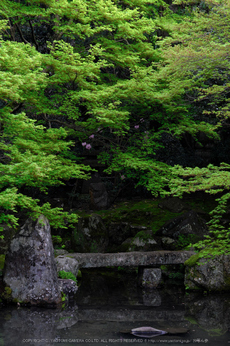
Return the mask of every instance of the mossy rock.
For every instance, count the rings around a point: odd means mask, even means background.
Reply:
[[[165,225],[165,223],[181,215],[186,210],[177,209],[178,212],[174,212],[158,206],[162,204],[162,198],[153,199],[131,200],[121,201],[110,208],[111,209],[97,211],[97,213],[102,219],[105,227],[109,232],[109,243],[101,251],[98,242],[98,238],[105,239],[105,234],[99,233],[97,231],[96,237],[86,241],[84,236],[79,233],[77,228],[74,230],[72,238],[72,248],[74,252],[101,252],[103,251],[107,252],[128,251],[128,246],[123,242],[127,239],[135,236],[130,229],[131,226],[144,227],[151,230],[153,235]],[[213,209],[213,201],[204,201],[200,198],[193,198],[189,195],[187,199],[182,199],[182,202],[186,204],[186,209],[194,209],[202,211],[202,215],[207,213]],[[86,219],[93,216],[82,211],[77,213],[83,218]],[[183,239],[177,249],[183,249],[187,244]],[[192,243],[196,242],[199,239],[197,239],[193,242]]]
[[[147,227],[147,228],[152,230],[154,234],[159,229],[169,220],[180,214],[181,213],[174,213],[167,210],[164,210],[158,207],[160,199],[147,199],[139,201],[127,201],[121,202],[113,206],[113,208],[108,210],[104,210],[97,212],[102,218],[104,222],[107,227],[113,222],[126,222],[134,225]]]
[[[198,209],[202,211],[202,214],[206,214],[213,209],[213,201],[205,202],[201,199],[196,198],[192,199],[190,197],[187,199],[182,199],[182,203],[186,206],[184,210],[180,209],[177,209],[177,212],[173,212],[164,208],[158,207],[161,206],[163,200],[159,198],[157,199],[145,199],[138,201],[123,201],[116,204],[111,209],[98,211],[97,214],[101,216],[106,226],[107,226],[112,222],[126,222],[130,223],[134,225],[144,226],[152,230],[154,234],[158,230],[168,221],[182,214],[185,210],[192,209]]]
[[[144,231],[139,231],[132,240],[130,246],[129,251],[153,251],[158,249],[159,247],[157,243],[153,237],[153,232],[150,230],[142,230]]]
[[[200,257],[199,253],[192,255],[189,259],[185,261],[184,265],[190,267],[192,267],[196,265]]]
[[[12,289],[10,287],[6,286],[4,289],[4,290],[0,297],[3,300],[1,301],[11,302],[15,302],[13,301],[12,294]],[[15,301],[16,304],[18,302],[16,301]]]
[[[64,270],[58,272],[58,277],[62,279],[69,279],[75,281],[77,284],[77,279],[75,275],[73,273],[64,271]]]
[[[1,254],[0,257],[0,275],[1,277],[4,268],[5,260],[5,255]]]
[[[230,289],[230,255],[222,255],[216,256],[210,259],[204,258],[200,258],[200,254],[196,254],[189,259],[185,263],[186,267],[185,274],[185,280],[184,282],[187,289],[193,290],[210,291],[214,292],[229,291]]]
[[[151,230],[142,230],[144,231],[140,231],[135,235],[134,239],[137,238],[142,239],[144,241],[153,240],[153,234]]]
[[[81,270],[78,270],[77,277],[78,279],[82,278],[82,274]]]

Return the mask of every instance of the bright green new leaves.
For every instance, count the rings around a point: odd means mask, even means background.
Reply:
[[[230,229],[225,227],[222,222],[222,218],[227,210],[227,203],[230,198],[230,193],[228,192],[230,188],[230,164],[223,163],[218,167],[211,164],[204,168],[183,168],[180,166],[175,166],[171,168],[171,172],[174,176],[169,183],[171,193],[176,196],[181,196],[185,193],[191,193],[197,191],[204,191],[209,194],[215,195],[213,194],[224,193],[221,197],[215,200],[218,204],[216,208],[210,213],[211,219],[208,223],[210,230],[210,235],[206,236],[204,241],[201,241],[193,245],[196,249],[201,250],[200,257],[210,257],[222,254],[230,253],[230,244],[229,235]]]
[[[122,172],[123,179],[132,179],[136,180],[136,187],[140,185],[146,187],[155,197],[160,195],[163,197],[166,195],[165,190],[167,187],[171,177],[172,176],[168,165],[157,161],[153,159],[147,159],[146,157],[142,156],[140,151],[132,152],[128,152],[124,153],[116,149],[113,161],[107,171],[109,173],[112,171]],[[102,163],[103,161],[103,155],[102,157]]]
[[[194,137],[200,131],[218,139],[217,128],[225,124],[229,116],[229,57],[230,7],[227,1],[188,2],[183,14],[174,13],[176,1],[170,7],[162,0],[98,0],[28,0],[20,1],[2,0],[0,4],[0,29],[2,36],[0,44],[0,115],[1,121],[0,144],[1,155],[0,164],[0,205],[9,212],[9,222],[18,208],[26,209],[33,214],[44,212],[53,224],[60,222],[63,227],[68,216],[46,204],[42,206],[39,201],[21,193],[22,188],[35,188],[45,193],[50,186],[57,186],[72,178],[86,179],[90,168],[81,165],[71,150],[73,144],[77,156],[84,156],[84,151],[96,148],[100,153],[100,159],[107,164],[107,173],[117,172],[139,184],[143,185],[155,195],[164,195],[168,185],[176,195],[199,189],[211,192],[226,189],[229,178],[227,166],[190,169],[177,166],[172,168],[156,159],[156,152],[161,146],[162,135],[166,133],[180,138],[185,131]],[[14,205],[7,204],[7,194],[14,199]]]
[[[8,115],[4,114],[1,119],[5,132],[2,138],[1,149],[5,151],[5,159],[2,160],[1,171],[5,173],[0,179],[0,187],[15,184],[19,186],[25,185],[30,186],[35,186],[45,191],[48,186],[63,184],[62,179],[68,180],[72,177],[79,178],[87,178],[84,172],[90,170],[86,166],[78,165],[64,156],[68,156],[68,150],[72,143],[65,140],[67,135],[64,129],[46,129],[40,125],[36,125],[34,120],[29,119],[22,113],[16,115],[8,113]],[[5,137],[8,142],[4,144]]]
[[[229,116],[229,83],[230,65],[229,52],[230,46],[229,42],[230,34],[230,5],[229,1],[215,1],[209,0],[204,2],[205,6],[198,6],[188,11],[186,16],[182,17],[176,16],[174,24],[170,21],[167,23],[163,17],[162,23],[170,32],[170,36],[165,38],[162,42],[162,51],[165,57],[164,62],[164,66],[161,73],[164,78],[168,77],[170,88],[172,92],[183,89],[187,99],[187,102],[198,105],[202,102],[207,105],[202,113],[220,126],[219,120],[224,123]]]
[[[9,226],[18,227],[18,218],[13,215],[18,211],[18,208],[22,210],[27,210],[29,215],[35,219],[41,214],[43,214],[48,218],[50,223],[53,228],[66,228],[70,227],[77,222],[78,218],[77,214],[71,214],[67,212],[63,212],[63,208],[52,208],[49,203],[46,203],[41,206],[39,204],[39,200],[32,198],[18,192],[17,188],[8,188],[0,193],[0,202],[1,208],[4,208],[8,213],[0,213],[0,224],[5,223]]]
[[[181,166],[177,165],[171,168],[171,171],[174,177],[170,182],[171,191],[174,195],[181,196],[184,192],[189,193],[197,191],[204,191],[211,194],[216,194],[230,189],[230,165],[223,163],[218,167],[210,164],[206,167],[202,168],[188,168],[190,167],[182,168]]]
[[[73,222],[77,220],[76,216],[63,213],[61,209],[53,209],[47,204],[39,207],[39,201],[33,199],[18,192],[18,189],[24,187],[35,187],[45,192],[49,186],[56,186],[64,183],[64,181],[73,178],[87,179],[87,172],[91,168],[80,165],[68,158],[69,150],[73,143],[70,141],[66,140],[67,132],[62,128],[53,128],[47,129],[43,126],[36,124],[36,121],[27,117],[25,113],[14,114],[14,111],[23,103],[30,107],[38,104],[39,100],[38,95],[42,93],[47,86],[48,82],[46,73],[43,69],[44,64],[42,55],[29,45],[7,41],[1,41],[0,52],[0,97],[3,106],[0,112],[0,121],[1,125],[0,140],[0,149],[2,154],[0,161],[0,187],[1,191],[0,196],[0,205],[5,211],[0,217],[1,221],[10,223],[16,227],[18,221],[12,213],[16,212],[17,208],[29,210],[31,214],[36,216],[40,213],[44,213],[47,216],[54,227],[66,227],[66,221]]]
[[[210,230],[210,235],[206,235],[204,240],[200,241],[194,245],[195,249],[199,251],[199,258],[212,258],[216,256],[223,255],[230,255],[230,228],[223,225],[223,217],[227,210],[227,204],[230,198],[230,193],[226,193],[221,197],[215,200],[219,203],[217,206],[210,214],[212,219],[208,223]]]
[[[167,85],[164,91],[168,89],[168,94],[184,95],[185,105],[190,106],[192,118],[197,119],[206,119],[209,124],[200,122],[192,128],[190,118],[187,131],[194,135],[198,127],[209,136],[213,135],[217,138],[219,134],[214,132],[228,125],[230,113],[229,85],[230,69],[229,49],[230,29],[230,3],[226,0],[221,1],[208,0],[204,1],[187,1],[183,16],[174,15],[174,23],[166,18],[159,19],[164,29],[171,34],[162,40],[161,49],[164,56],[159,72],[163,82],[167,80]],[[197,249],[201,250],[200,257],[225,253],[230,251],[229,236],[229,230],[222,225],[222,216],[226,210],[226,203],[229,198],[230,174],[229,165],[222,163],[219,167],[212,165],[202,168],[195,168],[175,166],[170,170],[174,177],[169,182],[170,191],[173,195],[180,196],[184,193],[203,191],[210,194],[224,193],[217,201],[218,205],[211,214],[210,229],[211,233],[205,240],[195,245]],[[178,129],[172,130],[176,135],[185,130],[183,121],[178,124]],[[173,4],[179,5],[185,2],[173,0]]]
[[[0,206],[7,211],[0,215],[0,221],[10,223],[15,226],[17,225],[17,220],[10,212],[17,212],[17,208],[28,210],[32,216],[36,217],[42,213],[48,217],[54,228],[62,227],[66,228],[66,222],[70,224],[77,221],[76,215],[63,212],[61,208],[51,208],[50,204],[39,205],[39,201],[18,192],[18,188],[25,187],[35,187],[46,193],[47,187],[63,184],[66,179],[75,178],[87,179],[87,172],[91,168],[77,164],[64,156],[68,151],[71,143],[65,140],[66,134],[63,129],[50,129],[46,130],[43,126],[36,126],[34,121],[29,119],[22,113],[16,115],[9,113],[5,115],[3,111],[0,113],[1,119],[1,123],[4,128],[4,132],[1,137],[0,148],[1,152],[4,153],[1,157],[0,168],[1,173],[0,178]]]
[[[0,43],[0,98],[8,103],[13,102],[21,102],[27,99],[27,103],[36,99],[35,93],[46,86],[46,77],[45,73],[42,73],[41,60],[41,56],[33,47],[15,42],[3,41],[3,39]]]

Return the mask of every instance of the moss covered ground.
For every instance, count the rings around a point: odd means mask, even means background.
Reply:
[[[166,210],[163,210],[158,207],[159,200],[148,199],[150,200],[130,201],[122,201],[118,203],[113,205],[110,209],[98,211],[94,212],[101,216],[106,226],[107,225],[112,222],[127,222],[133,225],[145,226],[152,230],[154,234],[164,223],[173,218],[179,215],[178,213],[173,213]],[[86,216],[86,213],[78,213],[82,216]]]
[[[174,218],[184,213],[186,209],[179,213],[171,212],[165,209],[162,209],[158,206],[161,200],[162,199],[141,199],[139,200],[129,200],[121,201],[113,205],[110,209],[97,211],[93,212],[101,216],[106,226],[112,222],[127,222],[133,225],[145,226],[153,231],[153,234],[162,227],[165,223]],[[208,214],[213,208],[215,203],[212,199],[192,198],[188,198],[184,200],[187,206],[187,210],[192,209],[201,213],[208,218]],[[82,216],[87,216],[85,212],[80,212],[79,215]]]
[[[158,207],[159,201],[157,200],[143,200],[139,201],[125,201],[113,206],[113,209],[107,211],[101,212],[101,216],[104,220],[104,222],[111,222],[111,218],[114,222],[119,221],[128,222],[134,225],[146,226],[151,229],[154,233],[160,228],[164,225],[164,223],[173,218],[179,215],[177,213],[173,213],[166,210],[163,210]]]

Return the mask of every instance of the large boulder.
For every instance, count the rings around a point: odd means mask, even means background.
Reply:
[[[101,217],[97,214],[93,214],[88,217],[80,218],[76,227],[73,231],[72,236],[71,243],[72,249],[76,252],[105,252],[108,245],[109,240],[108,236],[108,232],[105,226]]]
[[[204,258],[198,258],[198,255],[194,255],[189,259],[185,263],[185,281],[184,281],[186,288],[191,290],[214,291],[230,291],[230,256],[226,255],[215,256],[214,258],[209,260]]]
[[[155,235],[163,237],[162,246],[165,249],[173,250],[175,245],[177,247],[177,241],[180,240],[182,241],[188,239],[192,242],[195,242],[201,239],[203,239],[204,235],[208,234],[208,229],[204,220],[198,216],[196,212],[191,210],[171,220],[166,223],[157,231]],[[174,245],[173,246],[173,241],[169,239],[175,240]]]
[[[50,226],[47,218],[42,215],[35,221],[29,219],[15,236],[12,240],[6,255],[3,277],[4,282],[11,294],[13,300],[30,305],[45,306],[57,306],[61,301],[61,294],[58,281],[56,264],[54,258],[54,253],[50,230]]]

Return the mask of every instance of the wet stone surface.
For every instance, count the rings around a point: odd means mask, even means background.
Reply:
[[[73,253],[66,255],[62,255],[65,257],[73,258],[79,262],[79,268],[93,268],[113,266],[135,267],[142,266],[147,266],[163,264],[182,264],[195,253],[191,251],[150,251],[148,252],[137,252],[103,253]]]
[[[159,268],[146,268],[143,270],[142,281],[142,287],[147,288],[157,288],[159,285],[161,281],[162,275],[161,269]]]
[[[6,255],[5,264],[3,275],[3,280],[5,285],[10,288],[13,300],[30,305],[45,306],[56,306],[61,303],[61,294],[58,282],[56,263],[55,264],[53,246],[51,238],[50,227],[48,220],[42,215],[35,221],[29,219],[15,236],[11,242],[8,251]]]

